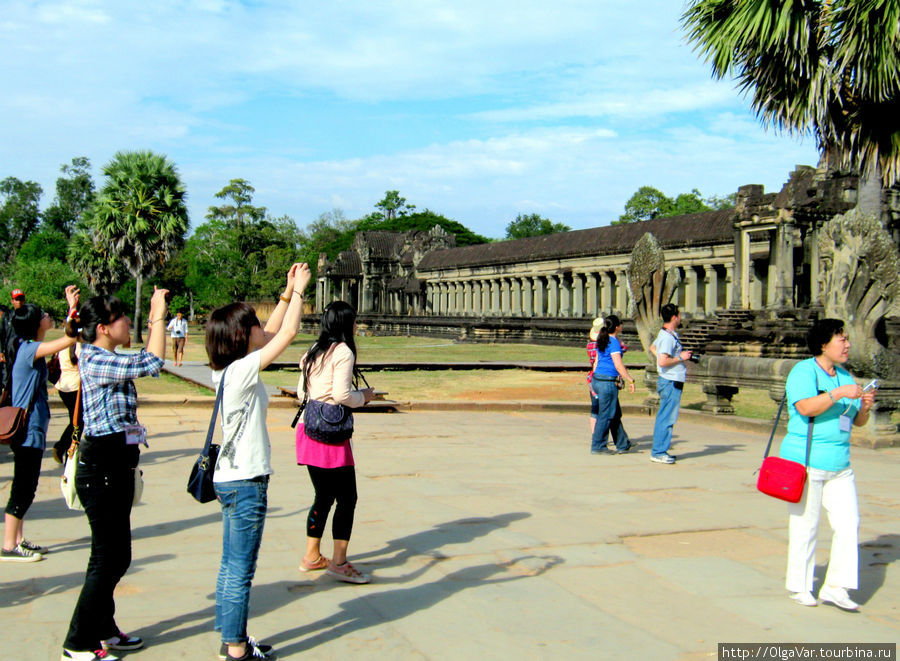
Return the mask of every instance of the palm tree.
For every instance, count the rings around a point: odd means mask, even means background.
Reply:
[[[797,133],[813,133],[823,157],[834,166],[857,170],[866,178],[880,178],[886,187],[900,180],[900,54],[900,0],[693,0],[683,15],[682,22],[690,42],[712,67],[713,77],[722,78],[734,74],[742,91],[750,96],[753,109],[765,125]]]
[[[106,180],[93,209],[92,224],[97,245],[109,247],[110,251],[136,280],[134,326],[136,342],[142,342],[141,303],[141,291],[144,278],[150,276],[183,244],[188,225],[188,216],[185,204],[185,192],[174,164],[164,156],[148,151],[118,152],[102,170]]]

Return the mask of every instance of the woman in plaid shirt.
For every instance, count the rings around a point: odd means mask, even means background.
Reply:
[[[165,342],[166,290],[155,290],[150,303],[150,332],[146,348],[137,353],[118,354],[116,348],[130,346],[130,322],[119,299],[108,296],[92,297],[80,307],[80,337],[84,344],[79,363],[82,388],[84,432],[80,447],[81,454],[76,475],[76,490],[91,527],[91,552],[84,583],[72,617],[62,656],[63,660],[89,661],[118,659],[107,650],[133,650],[144,646],[141,638],[123,633],[114,620],[114,589],[131,563],[131,533],[130,520],[140,443],[144,441],[144,432],[136,417],[137,395],[133,379],[144,376],[157,376],[164,364]]]

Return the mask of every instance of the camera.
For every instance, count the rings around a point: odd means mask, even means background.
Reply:
[[[699,363],[703,355],[695,353],[692,353],[691,357],[689,359],[690,361],[695,363],[695,365]]]

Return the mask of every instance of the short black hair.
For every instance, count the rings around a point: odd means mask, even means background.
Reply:
[[[816,320],[807,333],[807,344],[810,351],[813,356],[818,356],[822,354],[824,346],[830,342],[834,336],[839,335],[844,333],[844,323],[841,319],[827,318]]]
[[[673,303],[667,303],[661,307],[660,312],[662,318],[664,323],[668,323],[671,319],[679,313],[679,309],[677,305]]]
[[[39,306],[31,303],[25,303],[21,307],[12,310],[11,315],[12,326],[18,338],[22,340],[35,340],[37,336],[44,313]]]
[[[251,331],[253,327],[261,325],[254,309],[249,304],[242,302],[235,302],[216,309],[210,314],[206,327],[206,339],[205,344],[210,366],[214,370],[223,370],[232,363],[247,355]]]
[[[97,338],[97,325],[108,325],[125,315],[124,307],[120,299],[114,296],[95,296],[82,303],[78,312],[79,338],[86,343],[93,343]]]

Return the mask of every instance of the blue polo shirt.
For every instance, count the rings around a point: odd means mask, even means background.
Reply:
[[[41,343],[29,340],[21,343],[17,353],[12,372],[12,405],[18,407],[27,409],[31,405],[26,436],[22,446],[40,449],[45,449],[50,416],[47,383],[47,368],[45,358],[35,359],[35,354]]]
[[[854,378],[845,370],[836,365],[836,375],[832,377],[818,365],[813,357],[800,362],[793,367],[786,381],[786,390],[789,415],[788,430],[781,444],[780,457],[803,464],[805,459],[808,425],[809,418],[798,413],[795,406],[797,401],[809,398],[841,386],[855,383]],[[840,431],[839,418],[845,413],[851,420],[855,419],[860,407],[860,399],[841,398],[824,412],[815,417],[809,465],[820,470],[841,471],[850,466],[850,431]]]

